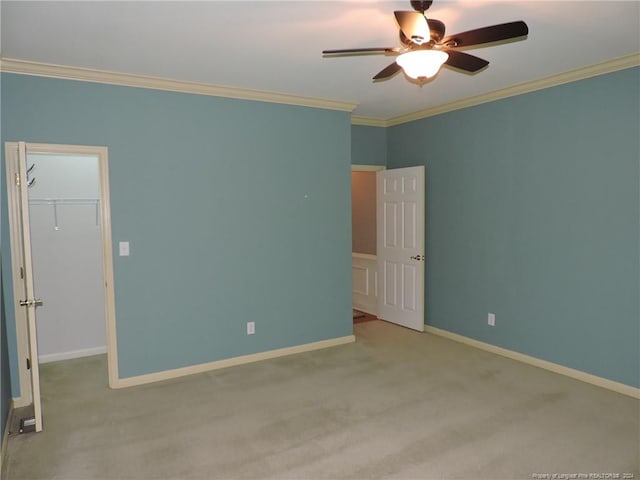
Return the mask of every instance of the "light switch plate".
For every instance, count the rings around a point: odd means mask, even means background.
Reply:
[[[122,256],[129,256],[130,252],[129,246],[129,242],[125,241],[121,242],[119,242],[119,255]]]

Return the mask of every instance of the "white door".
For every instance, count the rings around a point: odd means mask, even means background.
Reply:
[[[13,261],[18,263],[12,270],[19,272],[19,287],[14,289],[18,297],[14,299],[16,306],[16,321],[25,321],[28,344],[27,361],[30,372],[31,398],[34,410],[35,431],[42,431],[42,416],[40,392],[39,371],[36,331],[36,307],[42,304],[40,300],[35,298],[34,289],[30,239],[29,230],[29,215],[27,186],[26,146],[25,142],[19,142],[16,149],[16,144],[7,144],[6,150],[8,198],[12,201],[11,229],[14,236],[12,240],[12,248],[17,250],[12,256]]]
[[[424,331],[424,241],[425,219],[424,166],[379,171],[376,174],[377,246],[378,288],[378,318],[419,331]]]

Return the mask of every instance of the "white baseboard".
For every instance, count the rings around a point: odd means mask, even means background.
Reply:
[[[43,355],[39,355],[39,363],[48,363],[58,361],[78,358],[95,355],[107,353],[107,347],[105,346],[91,348],[73,351],[50,354]]]
[[[430,333],[462,343],[521,362],[537,367],[542,368],[563,375],[635,398],[640,400],[640,389],[629,385],[607,379],[551,362],[510,350],[499,347],[480,341],[454,333],[431,326],[425,325],[425,332]]]
[[[113,388],[122,388],[141,385],[150,383],[172,379],[189,375],[235,366],[301,353],[322,349],[355,342],[355,335],[348,335],[348,336],[331,339],[290,347],[267,351],[201,364],[154,373],[120,379],[118,379],[110,385]]]
[[[23,396],[19,396],[21,397],[13,397],[12,400],[12,409],[22,408],[31,404],[31,402],[27,401],[27,398]]]

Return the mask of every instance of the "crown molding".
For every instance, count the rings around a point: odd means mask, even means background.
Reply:
[[[526,82],[502,89],[471,97],[458,101],[449,103],[388,119],[384,122],[385,126],[389,127],[433,116],[452,111],[490,102],[547,88],[633,67],[640,66],[640,53],[635,53],[626,56],[620,57],[601,63]]]
[[[338,101],[217,85],[168,79],[164,78],[49,64],[12,59],[0,58],[0,72],[57,78],[177,92],[292,105],[352,112],[357,107],[357,103]],[[588,78],[629,68],[640,66],[640,53],[635,53],[594,65],[565,72],[449,103],[386,119],[358,116],[351,116],[351,125],[357,125],[379,127],[389,127],[465,108]]]
[[[378,127],[387,127],[387,121],[383,119],[373,118],[374,117],[354,116],[352,114],[351,121],[351,125],[367,126]]]
[[[0,61],[0,71],[2,72],[89,82],[194,94],[291,105],[352,112],[358,105],[355,103],[256,90],[195,82],[175,80],[166,78],[122,73],[109,71],[34,62],[3,58]]]

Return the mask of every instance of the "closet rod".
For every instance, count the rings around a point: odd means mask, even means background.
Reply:
[[[60,230],[58,219],[57,207],[60,205],[88,205],[95,206],[95,218],[96,226],[100,227],[99,205],[100,199],[80,198],[59,198],[55,199],[49,198],[33,199],[29,199],[29,205],[53,205],[54,224],[54,228],[56,231]]]
[[[58,198],[54,199],[50,198],[35,198],[33,199],[29,199],[29,204],[34,205],[51,205],[55,204],[62,205],[97,205],[100,200],[93,198]]]

